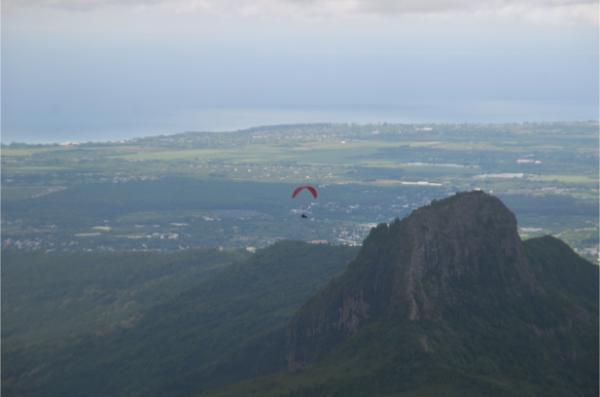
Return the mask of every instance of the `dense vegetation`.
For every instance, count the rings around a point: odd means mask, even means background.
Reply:
[[[226,380],[215,376],[215,368],[229,361],[231,355],[248,347],[249,355],[253,341],[282,327],[305,299],[343,269],[356,252],[353,248],[290,242],[281,242],[250,256],[243,252],[185,251],[172,254],[140,253],[67,253],[44,255],[13,252],[3,256],[2,279],[15,282],[2,290],[3,359],[2,390],[4,395],[87,395],[91,396],[120,395],[183,395]],[[245,367],[233,376],[253,376]]]
[[[357,249],[283,241],[254,254],[211,250],[170,253],[56,253],[48,255],[14,252],[3,253],[2,276],[15,282],[2,290],[3,358],[2,390],[5,395],[45,396],[50,395],[126,395],[289,396],[426,396],[432,394],[498,396],[589,396],[597,394],[597,351],[598,269],[552,236],[527,240],[523,247],[544,295],[507,298],[503,293],[490,300],[483,295],[468,298],[473,302],[447,311],[442,321],[399,322],[392,317],[375,318],[342,343],[333,339],[318,361],[299,372],[288,373],[289,320],[310,296],[319,297],[304,305],[302,310],[315,310],[329,292],[320,289],[330,280],[328,290],[353,288],[351,283],[370,284],[372,275],[360,276],[350,283],[337,277],[357,253]],[[363,251],[351,265],[352,275],[365,262],[377,257],[387,263],[396,255],[396,245],[385,243],[394,233],[379,228],[373,231]]]
[[[170,253],[142,252],[54,253],[7,251],[2,252],[2,333],[3,351],[8,352],[31,344],[49,345],[60,343],[64,339],[83,334],[105,334],[119,328],[133,325],[144,312],[154,305],[169,300],[215,273],[221,268],[248,257],[248,253],[240,251],[219,251],[215,249],[182,251]]]

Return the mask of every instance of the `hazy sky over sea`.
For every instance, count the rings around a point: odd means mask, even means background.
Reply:
[[[598,119],[598,2],[571,0],[437,0],[433,1],[401,0],[174,0],[6,0],[2,2],[2,138],[3,142],[109,139],[179,131],[240,128],[256,124],[323,121],[481,121]]]

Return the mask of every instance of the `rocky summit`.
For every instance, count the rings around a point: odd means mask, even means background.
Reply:
[[[296,314],[289,326],[286,356],[289,372],[307,374],[315,368],[346,367],[349,374],[356,368],[361,381],[351,389],[359,395],[443,385],[441,390],[471,390],[472,395],[597,395],[598,351],[598,267],[579,257],[561,241],[551,237],[522,241],[518,234],[515,215],[497,198],[479,190],[455,195],[418,209],[405,219],[377,226],[365,240],[362,249],[343,274],[305,304]],[[336,391],[341,384],[356,383],[343,376],[346,380],[307,390],[308,395],[316,390]]]
[[[467,304],[474,299],[528,295],[533,293],[536,287],[523,245],[518,235],[516,218],[499,199],[479,191],[462,193],[419,209],[403,220],[381,225],[374,229],[364,243],[363,249],[343,277],[306,305],[296,316],[290,329],[289,369],[301,368],[321,353],[320,344],[330,347],[357,331],[361,324],[369,320],[383,317],[401,321],[434,320],[443,318],[448,309]]]

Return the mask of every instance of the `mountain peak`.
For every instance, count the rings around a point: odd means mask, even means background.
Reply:
[[[380,225],[373,229],[365,241],[362,249],[343,275],[305,305],[292,322],[289,335],[290,352],[288,358],[290,369],[300,368],[318,357],[322,349],[326,350],[353,334],[365,323],[381,318],[392,319],[397,322],[440,321],[453,314],[455,308],[463,305],[484,304],[514,299],[535,293],[537,287],[519,236],[515,217],[499,199],[480,191],[459,193],[416,210],[404,219]]]
[[[401,220],[397,219],[390,224],[379,224],[366,239],[365,244],[369,244],[373,235],[377,235],[386,230],[390,233],[396,233],[400,229],[407,226],[419,235],[426,231],[450,232],[460,235],[477,232],[484,227],[501,228],[506,232],[513,234],[517,232],[517,224],[515,216],[510,211],[499,199],[482,191],[473,191],[469,192],[462,192],[441,200],[434,200],[430,204],[413,211],[408,217]]]
[[[519,292],[526,290],[525,285],[531,286],[533,282],[521,240],[518,234],[516,218],[498,198],[480,191],[460,193],[418,209],[403,220],[397,220],[388,225],[380,225],[365,241],[365,256],[371,257],[388,253],[381,261],[367,261],[362,265],[363,279],[379,268],[385,268],[389,280],[394,281],[389,289],[390,299],[387,309],[406,311],[410,320],[437,315],[432,305],[440,306],[433,301],[443,299],[446,303],[458,299],[455,292],[466,283],[479,294]]]

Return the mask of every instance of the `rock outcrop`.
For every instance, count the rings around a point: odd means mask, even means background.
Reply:
[[[515,217],[499,199],[480,191],[473,191],[452,196],[416,210],[407,218],[378,226],[371,231],[357,257],[349,266],[345,274],[333,282],[305,305],[296,315],[289,328],[287,358],[289,370],[299,370],[317,359],[370,321],[384,318],[397,322],[442,321],[444,317],[453,315],[454,308],[462,306],[484,305],[498,301],[506,302],[514,299],[542,293],[542,287],[537,284],[519,236]],[[424,350],[434,350],[425,335],[418,338]]]

